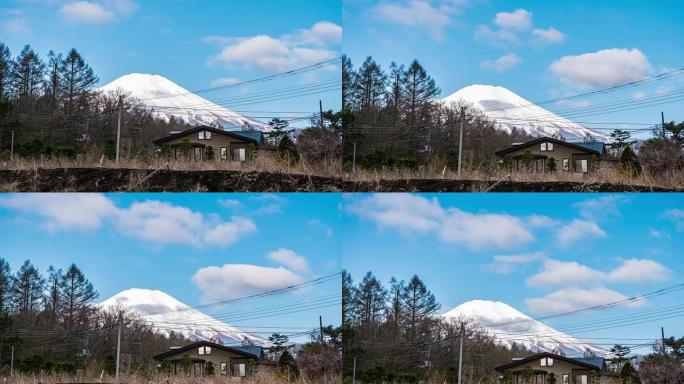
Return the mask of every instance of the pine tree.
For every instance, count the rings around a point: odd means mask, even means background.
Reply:
[[[75,264],[71,264],[62,278],[61,288],[63,317],[63,321],[66,329],[72,329],[76,325],[80,318],[84,317],[90,306],[99,295],[89,280],[88,281],[80,270]]]
[[[386,76],[379,65],[369,56],[358,69],[355,78],[355,92],[358,98],[359,108],[362,112],[374,114],[380,107],[385,94],[385,86]]]
[[[393,127],[396,127],[398,123],[400,115],[400,106],[403,100],[402,87],[402,77],[404,73],[404,65],[399,66],[394,61],[390,65],[390,73],[389,77],[390,87],[390,98],[388,106],[391,110]]]
[[[267,348],[268,352],[272,354],[276,358],[280,356],[283,351],[288,350],[286,345],[289,341],[289,336],[277,333],[273,333],[268,339],[271,344],[271,346]]]
[[[37,269],[27,259],[16,273],[12,280],[12,301],[16,313],[21,314],[32,313],[38,310],[43,300],[44,279],[40,275]]]
[[[381,283],[371,272],[368,272],[361,281],[356,289],[356,294],[354,300],[354,304],[357,309],[359,316],[359,322],[363,325],[373,326],[381,320],[381,314],[384,309],[385,304],[386,292]]]
[[[47,290],[46,301],[46,311],[49,317],[49,324],[54,328],[57,323],[58,315],[60,311],[61,297],[61,286],[63,279],[62,269],[56,269],[52,266],[48,266],[46,286]]]
[[[352,321],[350,317],[353,314],[350,311],[352,304],[354,288],[353,284],[353,280],[350,274],[346,270],[342,270],[342,321],[346,324]]]
[[[404,309],[404,322],[409,331],[409,340],[414,341],[416,337],[418,329],[422,323],[438,310],[440,306],[435,297],[427,288],[420,278],[415,274],[403,289],[402,296],[402,305]]]
[[[4,313],[9,312],[9,307],[11,299],[12,279],[10,267],[7,261],[1,258],[0,259],[0,313]]]
[[[44,64],[30,46],[26,45],[21,52],[15,59],[12,65],[12,70],[11,74],[14,93],[17,98],[22,100],[26,103],[32,103],[32,99],[38,96],[38,91],[43,84]]]
[[[71,49],[62,62],[60,69],[61,93],[65,106],[65,112],[70,116],[78,106],[85,107],[86,102],[85,97],[99,80],[92,69],[75,49]]]
[[[427,121],[433,108],[433,101],[440,91],[435,82],[418,61],[414,60],[403,74],[402,79],[402,86],[405,96],[402,105],[406,118],[407,124],[412,127]]]
[[[640,174],[642,170],[641,163],[640,165],[639,159],[636,154],[632,151],[631,147],[628,146],[624,148],[620,157],[620,162],[623,169],[635,176]]]
[[[392,322],[392,334],[393,340],[396,340],[399,333],[400,320],[403,314],[402,307],[402,295],[405,288],[403,280],[399,281],[396,278],[392,277],[390,281],[389,304],[389,311],[388,320]]]
[[[58,100],[61,87],[60,74],[60,68],[62,64],[63,58],[61,54],[56,54],[51,50],[48,54],[48,62],[46,72],[47,78],[45,95],[48,100],[50,111],[54,113],[58,107]]]
[[[613,142],[609,144],[610,148],[614,150],[616,154],[620,154],[624,148],[629,146],[632,142],[630,140],[631,134],[628,130],[617,129],[610,133],[610,135],[613,140]]]
[[[0,42],[0,101],[1,101],[8,97],[11,83],[12,63],[10,52],[7,46]]]
[[[269,138],[273,143],[278,144],[281,137],[287,133],[285,130],[289,125],[288,121],[277,118],[273,118],[268,124],[272,130],[268,135]]]
[[[355,80],[354,79],[355,74],[351,60],[347,55],[342,55],[342,101],[344,110],[352,110],[354,103],[353,96],[354,84]]]
[[[295,144],[289,137],[286,133],[282,138],[278,144],[278,150],[281,157],[284,160],[290,165],[294,165],[298,163],[300,158],[299,153]]]

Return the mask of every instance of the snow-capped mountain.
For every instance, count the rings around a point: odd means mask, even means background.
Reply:
[[[248,128],[263,130],[269,130],[268,124],[244,117],[228,109],[190,92],[182,87],[162,76],[148,74],[132,73],[120,77],[98,89],[103,92],[115,92],[119,90],[126,94],[143,101],[143,103],[156,118],[167,121],[173,116],[177,120],[181,120],[191,125],[219,125],[227,130],[232,130]]]
[[[581,140],[590,135],[597,140],[609,141],[609,136],[599,132],[593,131],[536,105],[503,87],[477,84],[465,87],[441,100],[447,104],[457,104],[461,100],[472,105],[483,112],[491,119],[496,120],[498,129],[508,132],[515,128],[533,136],[546,136],[551,137],[561,135],[567,140]]]
[[[441,315],[446,318],[459,319],[470,319],[474,321],[496,340],[497,344],[510,348],[514,343],[536,352],[556,352],[560,350],[569,355],[583,354],[587,349],[598,356],[607,356],[609,352],[596,346],[584,342],[567,334],[556,330],[526,315],[507,304],[499,301],[471,300],[456,307]]]
[[[171,296],[159,290],[141,289],[136,288],[123,291],[97,305],[104,309],[113,309],[126,308],[150,322],[155,332],[168,336],[172,331],[192,340],[199,340],[220,341],[225,345],[246,343],[264,346],[268,345],[268,341],[240,330],[188,306]]]

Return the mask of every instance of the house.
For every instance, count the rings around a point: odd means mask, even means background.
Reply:
[[[199,126],[180,132],[173,132],[166,136],[154,141],[155,146],[167,147],[173,159],[183,159],[189,161],[205,161],[212,157],[209,153],[213,153],[213,160],[243,162],[253,157],[257,149],[264,144],[263,132],[255,130],[244,130],[230,131],[207,126]]]
[[[620,384],[619,376],[607,368],[604,358],[600,357],[594,357],[572,358],[548,352],[543,352],[524,358],[514,360],[495,368],[502,382],[516,384],[549,384],[549,377],[553,374],[556,384]]]
[[[155,355],[154,359],[158,361],[164,366],[168,367],[170,374],[174,376],[203,377],[210,375],[236,377],[251,377],[265,365],[262,346],[227,346],[207,341],[198,341],[181,347],[173,347],[165,352]],[[208,372],[213,370],[213,374]]]
[[[530,172],[547,172],[553,170],[567,172],[587,173],[597,168],[600,161],[606,158],[606,150],[604,142],[568,142],[548,137],[540,137],[524,143],[518,143],[496,152],[496,156],[505,165],[515,170],[526,170]]]

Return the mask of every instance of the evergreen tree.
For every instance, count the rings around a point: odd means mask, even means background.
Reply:
[[[353,304],[352,302],[354,289],[353,284],[353,280],[350,274],[346,270],[342,270],[342,320],[344,324],[351,322],[350,315],[351,315],[350,310]]]
[[[16,273],[12,280],[12,301],[16,313],[20,314],[31,313],[38,310],[43,300],[44,279],[40,275],[37,269],[27,259]]]
[[[278,359],[278,366],[281,373],[285,375],[289,378],[295,378],[299,376],[299,370],[297,366],[296,362],[294,358],[286,348]]]
[[[373,326],[381,320],[381,314],[384,309],[386,295],[386,291],[382,286],[381,282],[369,271],[361,281],[356,289],[356,294],[354,300],[354,304],[358,311],[360,325]]]
[[[622,168],[629,172],[633,175],[637,175],[641,173],[642,169],[639,159],[636,154],[632,151],[631,147],[628,146],[624,148],[620,157],[620,161]]]
[[[358,98],[359,108],[361,111],[373,115],[382,105],[381,103],[385,94],[385,86],[386,76],[379,65],[369,56],[357,70],[355,86],[355,93]]]
[[[48,54],[48,62],[46,72],[47,77],[46,84],[46,90],[45,95],[48,100],[50,111],[54,113],[58,108],[58,100],[61,87],[60,74],[63,58],[61,54],[55,54],[51,49]]]
[[[625,362],[620,371],[620,377],[623,384],[636,384],[640,383],[640,379],[638,373],[632,364],[629,361]]]
[[[404,309],[404,322],[408,329],[410,341],[415,341],[418,329],[422,323],[438,310],[440,306],[435,297],[427,288],[420,278],[415,274],[403,289],[402,296],[402,305]]]
[[[41,87],[43,83],[44,64],[30,46],[26,45],[21,52],[15,59],[12,65],[12,70],[11,74],[14,93],[17,98],[25,101],[38,96],[38,91]]]
[[[268,135],[275,145],[279,143],[281,137],[287,133],[285,130],[289,125],[289,121],[276,118],[274,118],[268,123],[272,130]]]
[[[289,336],[277,333],[273,333],[268,339],[271,344],[271,346],[267,348],[268,352],[272,354],[276,358],[280,356],[282,352],[288,349],[286,345],[289,341]]]
[[[11,84],[12,64],[10,52],[7,46],[0,42],[0,101],[1,101],[8,97]]]
[[[409,126],[413,127],[429,120],[429,116],[433,108],[433,101],[440,91],[435,82],[418,61],[414,60],[403,74],[402,79],[402,86],[405,96],[402,103],[402,107],[406,116],[406,121]]]
[[[295,144],[289,137],[286,133],[282,138],[278,144],[278,150],[281,157],[283,159],[291,165],[294,165],[299,162],[300,157],[297,148]]]
[[[52,266],[50,266],[47,271],[48,274],[46,284],[47,291],[46,300],[46,309],[49,319],[49,323],[53,328],[57,324],[57,320],[60,312],[61,296],[62,287],[61,286],[63,280],[62,269],[56,269]]]
[[[99,295],[90,281],[86,279],[84,275],[76,265],[72,263],[63,276],[61,285],[62,289],[62,293],[63,323],[67,329],[74,329],[74,326],[78,324],[79,318],[83,318],[89,307]]]
[[[99,80],[92,69],[75,49],[71,49],[67,54],[61,64],[60,70],[61,94],[65,107],[65,112],[70,116],[79,106],[85,107],[86,102],[85,97]]]
[[[396,278],[392,277],[390,281],[389,302],[389,309],[388,320],[391,321],[392,331],[392,339],[396,340],[399,334],[400,318],[401,320],[403,314],[402,307],[402,295],[405,289],[404,282],[403,280],[399,281]]]
[[[0,313],[4,313],[9,312],[9,308],[11,300],[12,279],[10,267],[8,263],[5,259],[0,258]]]
[[[390,99],[388,105],[392,114],[392,123],[393,127],[397,126],[400,116],[400,106],[403,100],[402,93],[402,77],[404,73],[404,66],[397,65],[394,61],[390,65],[390,73],[389,77],[390,87]]]
[[[344,110],[349,110],[353,108],[353,102],[354,78],[355,74],[351,60],[347,55],[342,55],[342,101]]]
[[[609,146],[616,152],[614,153],[620,154],[623,149],[629,146],[633,142],[630,142],[631,133],[628,130],[617,129],[610,133],[610,135],[613,141]]]

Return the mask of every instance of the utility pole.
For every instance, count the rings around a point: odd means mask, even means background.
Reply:
[[[353,157],[352,168],[352,172],[355,173],[356,154],[356,148],[357,144],[355,140],[353,143]]]
[[[117,126],[116,147],[116,155],[115,159],[117,164],[118,164],[120,155],[120,141],[121,125],[122,103],[123,96],[119,96],[119,106],[118,111]]]
[[[120,311],[119,316],[118,332],[117,339],[117,346],[116,367],[116,379],[117,383],[119,381],[120,365],[121,343],[122,325],[122,314]]]
[[[465,113],[463,107],[461,110],[461,116],[459,126],[460,124],[459,142],[458,163],[458,173],[459,179],[461,175],[462,163],[462,151],[463,133],[464,117]],[[460,375],[459,373],[459,377],[460,379]]]
[[[322,327],[323,329],[322,320],[322,316],[319,315],[319,328],[320,342],[323,343],[323,334]]]
[[[661,112],[661,125],[663,137],[664,140],[666,138],[665,125],[664,112]]]
[[[10,372],[10,376],[13,376],[14,358],[14,349],[15,349],[14,345],[12,345],[11,350],[11,363]]]
[[[462,327],[461,332],[460,342],[459,353],[459,358],[458,377],[458,384],[462,384],[462,371],[463,351],[464,330]]]
[[[13,129],[11,132],[11,146],[10,157],[10,161],[14,160],[13,159],[14,147],[14,136],[15,132]]]
[[[353,360],[353,373],[352,384],[355,384],[356,368],[356,357],[354,357]]]
[[[661,326],[661,337],[662,353],[665,354],[665,345],[664,338],[665,340],[664,331],[664,327]]]
[[[323,117],[322,113],[323,113],[322,105],[322,101],[320,99],[319,101],[320,125],[322,129],[324,126],[323,121]]]

